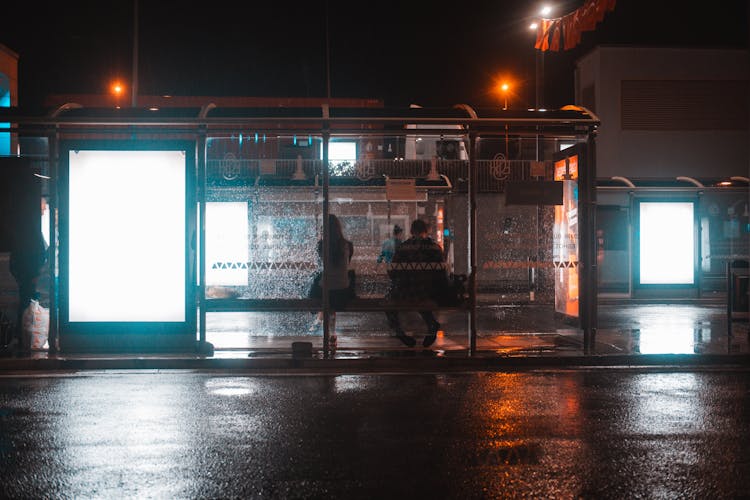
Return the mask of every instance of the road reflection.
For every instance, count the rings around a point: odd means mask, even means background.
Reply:
[[[743,498],[750,489],[747,465],[749,371],[648,372],[593,369],[521,372],[260,376],[183,372],[143,372],[42,378],[0,377],[0,498],[607,498]]]
[[[642,354],[690,354],[698,352],[702,335],[701,329],[695,329],[698,318],[697,311],[693,308],[684,308],[680,310],[680,314],[675,314],[674,308],[667,306],[654,306],[649,308],[647,316],[639,318],[640,330],[638,341],[638,352]]]

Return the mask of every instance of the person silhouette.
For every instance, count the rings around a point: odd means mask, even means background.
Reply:
[[[349,266],[354,250],[353,243],[345,238],[339,218],[333,214],[329,214],[328,219],[329,261],[328,275],[329,303],[332,310],[330,316],[332,333],[328,341],[334,348],[338,339],[335,333],[336,317],[336,311],[344,308],[351,297]],[[323,312],[319,311],[310,330],[312,334],[321,328],[323,320]],[[323,260],[323,239],[317,243],[317,251],[320,259]],[[323,294],[318,285],[318,292],[311,295]],[[322,283],[322,278],[318,283]]]
[[[406,301],[414,301],[434,300],[447,287],[447,279],[443,249],[429,235],[429,227],[425,221],[416,218],[410,226],[411,237],[400,244],[396,250],[389,265],[388,273],[391,280],[391,285],[387,295],[387,299],[401,302]],[[431,310],[419,310],[419,314],[427,326],[427,333],[423,341],[423,347],[429,347],[434,343],[440,326]],[[389,327],[406,346],[413,347],[416,341],[412,336],[406,335],[401,326],[398,311],[385,311]]]
[[[392,237],[385,240],[382,244],[380,253],[377,259],[377,263],[390,263],[397,248],[403,241],[403,229],[398,225],[394,225],[392,235]]]

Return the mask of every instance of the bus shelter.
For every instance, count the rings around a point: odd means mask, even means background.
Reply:
[[[28,114],[14,107],[4,111],[17,151],[42,178],[42,193],[50,215],[43,228],[53,257],[49,265],[50,350],[65,352],[212,352],[217,347],[230,349],[252,337],[261,338],[292,333],[305,334],[326,358],[332,354],[332,309],[325,292],[320,300],[307,295],[313,275],[322,271],[322,289],[328,289],[329,252],[318,253],[318,240],[327,249],[329,213],[340,218],[345,236],[353,242],[354,297],[336,317],[356,316],[354,329],[379,335],[388,334],[383,312],[428,309],[464,317],[450,336],[469,356],[476,355],[482,333],[476,313],[482,304],[547,305],[550,316],[582,330],[586,353],[593,347],[596,330],[595,164],[592,147],[599,119],[586,109],[572,106],[555,111],[478,109],[463,104],[448,108],[358,108],[327,106],[304,108],[238,108],[207,105],[200,108],[108,109],[66,105],[47,114]],[[443,251],[446,272],[465,290],[453,303],[397,303],[387,300],[388,268],[378,258],[382,243],[398,224],[407,233],[413,220],[423,219]],[[318,311],[324,318],[320,332],[308,332],[309,323]],[[499,319],[490,329],[519,328]]]

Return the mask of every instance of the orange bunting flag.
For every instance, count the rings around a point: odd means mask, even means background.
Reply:
[[[549,50],[549,38],[550,28],[553,24],[553,20],[542,19],[538,26],[537,33],[537,37],[536,41],[535,48],[545,51]]]
[[[582,32],[595,30],[597,24],[603,20],[606,13],[615,9],[616,0],[587,0],[584,4],[573,12],[562,17],[553,19],[542,19],[537,28],[537,35],[534,48],[544,51],[550,50],[555,51],[572,49],[580,43],[582,36]]]

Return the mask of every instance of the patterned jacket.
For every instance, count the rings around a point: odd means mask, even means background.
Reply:
[[[443,251],[441,247],[431,238],[412,237],[406,240],[399,245],[388,267],[388,273],[392,283],[387,298],[398,300],[414,300],[437,299],[446,289],[448,282]]]

